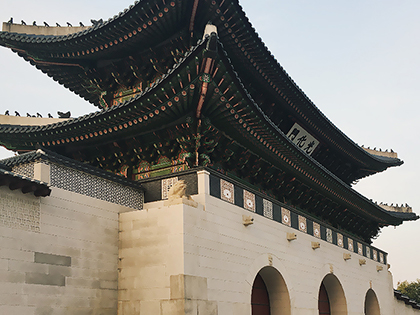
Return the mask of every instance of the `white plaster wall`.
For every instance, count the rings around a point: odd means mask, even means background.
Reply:
[[[130,309],[134,308],[132,299],[134,294],[139,310],[142,303],[146,304],[153,301],[156,314],[160,313],[159,302],[170,298],[170,276],[184,274],[207,279],[207,297],[209,301],[217,301],[218,315],[251,314],[250,301],[252,284],[258,271],[265,266],[269,266],[271,256],[272,266],[280,272],[288,286],[293,315],[318,315],[318,289],[324,277],[331,272],[340,280],[346,298],[348,314],[364,314],[364,299],[369,287],[374,290],[378,298],[382,315],[394,314],[392,278],[384,266],[384,270],[378,272],[376,268],[379,264],[371,260],[366,260],[366,265],[360,266],[359,259],[366,259],[353,252],[350,260],[344,262],[343,255],[349,251],[255,214],[253,225],[246,227],[242,224],[242,214],[249,215],[253,213],[205,194],[192,197],[204,206],[195,208],[184,204],[165,206],[160,202],[145,204],[145,210],[121,214],[123,239],[127,241],[127,245],[122,244],[121,255],[122,261],[121,265],[124,276],[120,281],[127,291],[120,296],[120,301],[126,308],[121,307],[121,314],[130,314]],[[287,232],[297,233],[297,239],[290,242],[286,240]],[[315,250],[311,248],[311,241],[321,242],[321,247]],[[134,246],[132,242],[137,242],[138,248],[125,249],[125,246]],[[154,281],[149,277],[152,272]],[[160,234],[160,240],[155,239]]]
[[[117,314],[118,212],[131,209],[52,187],[51,196],[38,198],[30,194],[24,194],[19,190],[11,191],[3,185],[0,189],[0,200],[7,196],[30,201],[39,200],[40,210],[40,230],[36,232],[6,226],[0,222],[0,314],[48,315],[53,314]],[[35,262],[35,253],[40,253],[47,258],[46,262]],[[69,263],[69,256],[71,260],[70,265],[59,265],[61,256]],[[64,278],[66,285],[57,285],[53,282]],[[45,282],[44,284],[33,284],[38,281]]]
[[[201,193],[193,198],[205,206],[204,211],[184,205],[184,222],[185,274],[207,278],[208,290],[208,299],[218,301],[218,314],[251,314],[250,303],[251,289],[254,278],[260,269],[269,265],[269,257],[272,256],[272,264],[282,275],[289,290],[293,315],[310,315],[318,314],[318,291],[323,278],[331,272],[338,278],[342,285],[347,302],[348,314],[363,314],[365,294],[369,288],[373,289],[378,298],[382,315],[394,314],[393,301],[392,280],[384,265],[384,270],[377,272],[379,263],[366,259],[366,265],[360,266],[358,261],[365,258],[353,252],[350,260],[345,261],[342,256],[349,251],[256,214],[254,214],[254,223],[246,228],[242,223],[242,215],[251,215],[249,211],[203,193],[206,189],[201,188]],[[289,242],[286,238],[288,232],[297,233],[297,239]],[[321,247],[315,250],[311,248],[311,241],[321,242]]]
[[[377,296],[381,315],[413,314],[412,309],[399,305],[394,309],[395,302],[392,285],[392,275],[386,270],[386,266],[351,252],[351,260],[344,261],[343,254],[349,251],[223,201],[208,195],[209,188],[206,176],[203,172],[199,177],[199,194],[192,197],[199,203],[198,208],[182,202],[173,204],[162,201],[145,204],[144,210],[120,214],[120,244],[119,315],[135,314],[242,315],[251,315],[250,301],[252,284],[256,275],[263,267],[271,265],[280,272],[288,288],[292,315],[318,315],[318,296],[319,288],[324,277],[331,273],[340,281],[345,296],[348,315],[363,315],[366,292],[371,288]],[[172,280],[179,275],[187,275],[192,279],[204,279],[207,287],[193,290],[199,298],[185,298],[185,305],[181,305],[173,294],[174,288]],[[192,303],[194,299],[218,304],[201,313],[197,307],[187,307],[187,301]],[[246,228],[242,223],[242,215],[253,215],[254,223]],[[287,233],[297,233],[297,239],[289,242],[286,238]],[[310,244],[315,241],[320,243],[320,248],[313,250]],[[361,266],[358,259],[366,259],[366,264]],[[378,266],[384,267],[382,271],[377,271]]]
[[[353,315],[363,315],[366,292],[371,288],[377,294],[381,315],[412,314],[412,309],[399,305],[394,309],[395,300],[393,295],[392,276],[382,264],[353,253],[350,260],[345,261],[342,255],[351,253],[344,249],[218,199],[209,195],[209,184],[206,172],[201,172],[198,177],[199,193],[192,198],[199,203],[197,207],[181,200],[174,202],[161,201],[145,204],[144,210],[120,213],[120,240],[119,315],[140,314],[236,315],[251,314],[250,300],[252,284],[258,271],[269,265],[278,270],[288,287],[291,306],[291,315],[318,315],[318,294],[320,285],[324,277],[332,273],[340,282],[345,296],[347,313]],[[175,279],[182,279],[181,274],[193,281],[185,287],[185,296],[178,294]],[[254,223],[246,228],[242,223],[242,215],[253,215]],[[297,233],[297,240],[287,241],[286,233]],[[310,244],[315,241],[321,244],[320,248],[313,250]],[[358,259],[366,260],[366,264],[361,266]],[[211,307],[200,309],[200,303]],[[377,266],[384,268],[377,272]],[[187,293],[190,284],[191,293]]]

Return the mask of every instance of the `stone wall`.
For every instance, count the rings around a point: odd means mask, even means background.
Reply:
[[[355,253],[345,257],[348,251],[328,242],[256,214],[206,194],[202,194],[196,197],[196,201],[205,205],[205,212],[185,207],[184,240],[185,258],[185,274],[207,278],[209,300],[217,300],[219,314],[251,314],[250,300],[252,285],[256,275],[262,268],[270,266],[279,272],[285,283],[288,291],[292,314],[316,314],[318,309],[318,293],[322,280],[328,275],[333,274],[341,285],[345,296],[347,314],[364,314],[365,295],[370,288],[376,293],[383,314],[393,314],[393,296],[391,276],[383,265]],[[253,215],[253,225],[243,226],[242,215]],[[312,242],[319,242],[319,248],[313,249]],[[296,235],[295,239],[288,240],[289,234]]]
[[[358,315],[365,314],[365,303],[374,314],[390,315],[402,314],[394,303],[392,276],[388,271],[386,265],[374,259],[368,259],[365,253],[356,253],[277,221],[249,210],[210,195],[210,184],[208,172],[203,171],[198,174],[198,194],[191,196],[198,205],[180,200],[180,202],[158,201],[145,204],[145,210],[121,214],[120,219],[120,261],[121,275],[120,280],[119,315],[136,314],[164,314],[213,315],[217,314],[250,315],[252,283],[259,272],[268,286],[273,314],[313,315],[318,313],[318,291],[323,282],[330,296],[331,309],[335,314]]]
[[[201,314],[206,315],[217,314],[217,303],[208,300],[207,285],[207,279],[197,276],[185,275],[185,266],[188,262],[184,260],[184,235],[183,231],[185,207],[190,207],[182,203],[167,205],[162,202],[153,202],[146,205],[143,211],[135,211],[120,214],[120,251],[119,304],[118,315],[145,314],[159,315],[164,314],[178,315],[185,314]],[[203,206],[191,207],[198,211],[203,211]]]
[[[38,198],[31,194],[23,194],[21,190],[11,190],[6,186],[0,186],[0,314],[20,314],[31,315],[70,314],[78,315],[89,314],[117,315],[118,243],[118,216],[120,212],[133,210],[122,205],[52,186],[51,196]],[[48,165],[43,164],[35,166],[34,177],[41,177],[48,182],[50,178]],[[91,175],[79,175],[89,181]],[[104,179],[104,187],[108,187],[109,181]],[[111,196],[114,191],[106,191]],[[98,176],[97,181],[101,180]]]

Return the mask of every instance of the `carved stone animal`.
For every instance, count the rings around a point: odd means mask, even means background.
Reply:
[[[187,185],[183,180],[179,180],[181,181],[176,182],[170,189],[168,193],[168,199],[164,203],[165,206],[169,206],[183,203],[181,204],[189,205],[189,206],[197,208],[198,207],[198,203],[191,198],[191,196],[187,195],[186,192]]]
[[[170,189],[168,193],[168,198],[169,200],[176,199],[180,198],[185,197],[188,199],[190,199],[190,197],[186,195],[186,190],[187,186],[185,182],[186,181],[181,180],[179,181],[177,181]]]

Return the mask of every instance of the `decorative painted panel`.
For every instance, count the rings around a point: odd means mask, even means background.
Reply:
[[[373,256],[373,260],[377,261],[377,251],[372,249]]]
[[[264,216],[269,218],[272,219],[273,219],[273,206],[272,202],[271,202],[267,200],[263,199],[263,212]]]
[[[306,218],[300,215],[298,216],[299,226],[299,230],[306,233],[307,231],[307,223]]]
[[[366,247],[366,257],[370,258],[372,256],[370,255],[371,253],[370,247]]]
[[[291,219],[290,210],[289,210],[285,208],[281,208],[282,216],[282,223],[286,225],[291,226]]]
[[[315,237],[320,238],[321,238],[321,233],[320,224],[319,224],[315,222],[313,224],[313,232]]]
[[[353,251],[354,249],[353,244],[353,240],[352,239],[348,239],[348,249],[349,251]]]
[[[227,201],[231,203],[234,203],[234,185],[231,183],[224,180],[221,180],[221,199]]]
[[[245,190],[244,191],[244,208],[251,211],[255,212],[255,196],[254,194],[249,192]]]
[[[342,234],[338,233],[337,234],[337,245],[341,247],[344,247],[343,236]]]
[[[358,254],[363,256],[363,247],[361,243],[358,243]]]
[[[379,253],[380,262],[383,263],[384,263],[384,254],[383,253]]]
[[[326,228],[326,240],[331,243],[333,242],[332,230],[328,228]]]

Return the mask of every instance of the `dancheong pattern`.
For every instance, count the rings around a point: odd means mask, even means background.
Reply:
[[[264,199],[263,202],[263,215],[268,218],[273,219],[273,206],[272,202]]]
[[[307,231],[306,218],[300,215],[298,216],[299,220],[299,230],[306,233]]]
[[[255,195],[245,190],[244,191],[244,208],[251,211],[255,212]]]
[[[223,180],[221,180],[221,186],[220,184],[221,190],[221,196],[222,200],[229,201],[227,202],[234,203],[234,188],[233,184]]]

